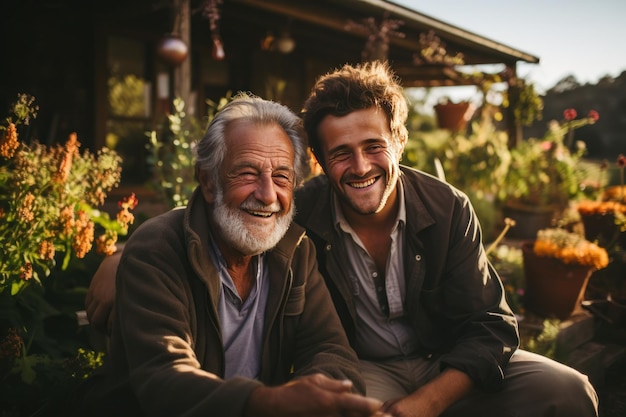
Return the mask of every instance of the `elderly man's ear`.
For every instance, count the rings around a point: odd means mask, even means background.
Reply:
[[[214,203],[215,199],[215,188],[212,180],[212,176],[208,172],[201,170],[197,170],[196,173],[203,196],[206,202],[210,204]]]

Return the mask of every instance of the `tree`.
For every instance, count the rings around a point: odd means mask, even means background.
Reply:
[[[556,83],[552,88],[548,90],[548,93],[561,93],[567,91],[573,90],[581,86],[581,85],[574,75],[568,75]]]

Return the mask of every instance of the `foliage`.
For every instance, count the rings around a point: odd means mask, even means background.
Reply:
[[[88,350],[85,331],[78,328],[76,311],[83,309],[86,286],[102,256],[113,253],[118,236],[126,234],[134,219],[131,211],[137,203],[134,194],[120,202],[120,210],[114,220],[98,209],[105,201],[108,192],[119,184],[121,173],[119,156],[113,151],[105,148],[94,154],[89,151],[80,152],[76,134],[71,134],[66,143],[46,146],[36,142],[29,144],[18,141],[19,129],[37,115],[33,96],[19,95],[10,115],[0,127],[3,134],[0,138],[0,242],[2,249],[0,271],[0,405],[6,416],[43,414],[58,415],[63,409],[51,410],[55,402],[63,400],[73,387],[99,363],[97,353]],[[94,240],[97,250],[93,252]]]
[[[418,65],[435,64],[447,66],[464,65],[465,61],[462,53],[451,54],[447,50],[446,44],[437,36],[433,30],[429,30],[429,32],[421,33],[419,37],[420,49],[419,53],[414,55],[413,60],[414,64]]]
[[[150,154],[147,162],[153,167],[154,187],[162,192],[167,202],[173,207],[185,206],[196,184],[194,180],[194,164],[193,155],[195,144],[203,135],[208,125],[216,114],[230,99],[230,93],[216,103],[209,101],[209,109],[208,116],[204,122],[187,114],[185,110],[185,102],[179,98],[174,99],[173,104],[174,110],[173,114],[168,115],[169,127],[169,133],[165,134],[163,140],[159,139],[156,131],[150,132],[149,147]]]
[[[488,254],[490,261],[499,274],[503,284],[507,301],[515,314],[523,316],[525,311],[523,304],[524,290],[523,257],[522,251],[519,247],[502,244],[498,246]]]
[[[505,132],[498,131],[488,117],[472,123],[472,132],[468,136],[439,129],[429,132],[421,132],[411,131],[409,139],[403,157],[406,164],[421,170],[442,177],[437,172],[437,163],[442,168],[446,181],[468,194],[479,216],[485,235],[489,236],[495,225],[495,215],[494,198],[504,186],[504,181],[508,172],[511,158],[507,143],[507,136]]]
[[[91,250],[97,225],[101,226],[102,232],[96,241],[100,253],[110,253],[119,234],[126,234],[131,217],[119,215],[115,222],[96,208],[104,203],[107,193],[118,184],[121,176],[120,159],[115,152],[105,148],[94,155],[88,151],[79,152],[80,145],[75,134],[71,134],[64,146],[58,145],[48,147],[37,142],[30,145],[19,142],[17,127],[36,115],[36,108],[31,97],[20,95],[14,108],[12,117],[6,118],[6,126],[0,127],[5,132],[1,143],[0,164],[0,239],[3,249],[0,273],[0,292],[9,291],[14,296],[32,279],[40,284],[43,277],[48,276],[55,265],[58,252],[65,254],[62,264],[66,269],[72,254],[81,259]]]
[[[117,115],[133,116],[141,116],[145,114],[144,94],[145,90],[145,82],[142,78],[132,74],[123,75],[117,74],[108,78],[108,93],[109,107],[111,112]]]
[[[545,356],[549,358],[556,359],[557,339],[560,327],[560,320],[556,319],[545,319],[542,324],[542,328],[539,334],[529,337],[522,338],[521,348]]]
[[[569,200],[579,198],[583,195],[580,185],[588,174],[584,167],[579,163],[586,151],[585,143],[577,140],[575,152],[570,150],[572,136],[575,129],[595,122],[598,118],[597,112],[591,111],[585,118],[577,119],[574,109],[568,109],[563,113],[567,116],[563,122],[552,121],[543,138],[531,138],[521,142],[518,146],[511,150],[511,164],[505,180],[505,186],[500,191],[499,197],[503,200],[514,201],[525,205],[538,206],[554,205],[565,206]]]
[[[522,79],[518,79],[514,88],[516,88],[518,93],[517,96],[516,104],[513,110],[515,120],[523,126],[530,126],[535,120],[542,120],[543,116],[543,100],[535,88],[535,85]]]
[[[576,207],[581,220],[585,226],[585,234],[587,238],[594,241],[607,249],[612,257],[623,258],[626,254],[621,252],[626,249],[626,187],[624,183],[624,171],[626,167],[626,156],[619,154],[616,164],[620,172],[620,185],[611,186],[605,189],[602,178],[599,182],[600,186],[600,192],[595,200],[581,200]],[[608,163],[601,164],[602,173],[608,167]]]

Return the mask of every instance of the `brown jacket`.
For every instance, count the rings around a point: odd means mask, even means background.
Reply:
[[[270,283],[262,350],[261,374],[259,381],[243,378],[220,379],[224,373],[224,355],[217,309],[220,279],[209,255],[207,208],[201,194],[196,190],[187,208],[174,210],[146,221],[132,235],[125,246],[117,275],[116,316],[111,337],[110,352],[101,371],[86,384],[84,415],[135,416],[241,416],[248,396],[253,389],[261,384],[280,384],[300,375],[319,372],[335,378],[352,380],[359,391],[364,392],[364,385],[359,373],[356,355],[350,348],[324,282],[318,271],[314,247],[299,226],[293,224],[276,248],[267,253]]]

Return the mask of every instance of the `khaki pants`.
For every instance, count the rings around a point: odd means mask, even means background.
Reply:
[[[586,376],[571,368],[542,356],[518,349],[514,354],[505,370],[505,378],[502,391],[490,394],[476,389],[470,395],[456,403],[445,412],[441,417],[513,417],[592,417],[598,415],[598,401],[597,394]],[[398,361],[382,362],[361,361],[361,370],[366,382],[367,395],[384,401],[405,396],[413,392],[439,374],[440,365],[439,360],[411,359]]]

